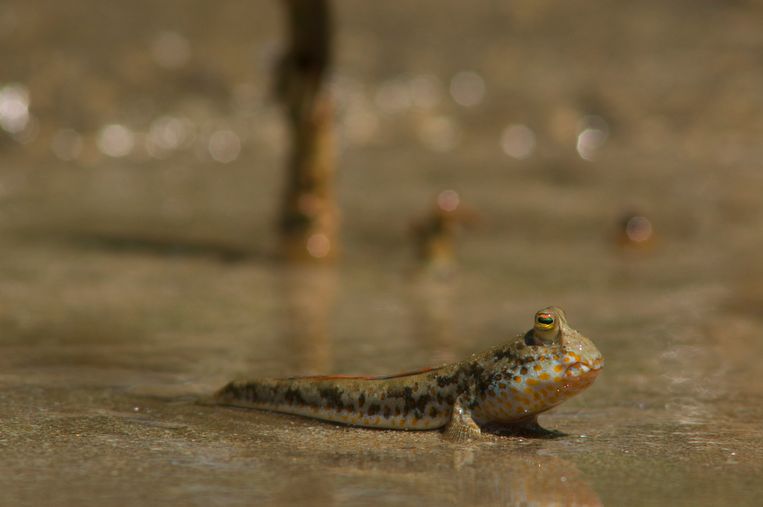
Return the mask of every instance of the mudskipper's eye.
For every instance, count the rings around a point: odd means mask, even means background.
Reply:
[[[534,326],[531,331],[532,335],[532,341],[539,345],[549,345],[558,341],[564,323],[563,314],[552,311],[552,308],[547,308],[536,313],[534,319]]]
[[[536,315],[536,322],[537,326],[543,329],[551,329],[554,325],[554,319],[552,315],[545,313]]]

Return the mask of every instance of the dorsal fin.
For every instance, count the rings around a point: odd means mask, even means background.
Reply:
[[[404,377],[417,375],[438,370],[444,367],[440,366],[438,367],[429,367],[411,371],[390,375],[371,377],[372,379],[377,380],[382,380],[399,378]]]
[[[409,376],[413,376],[442,369],[443,365],[438,367],[430,367],[391,375],[371,376],[338,375],[326,375],[304,376],[288,377],[283,380],[314,380],[318,381],[323,380],[382,380],[395,379]]]

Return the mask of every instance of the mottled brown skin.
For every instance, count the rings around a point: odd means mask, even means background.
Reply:
[[[570,327],[562,310],[554,307],[548,307],[536,313],[534,327],[506,344],[498,346],[460,362],[422,371],[385,377],[353,377],[327,376],[266,379],[230,383],[215,395],[216,401],[222,404],[256,408],[301,415],[339,423],[366,427],[411,430],[426,430],[444,428],[448,437],[458,440],[479,434],[482,427],[500,431],[527,430],[541,431],[536,422],[536,416],[590,386],[604,364],[601,355],[592,342]]]

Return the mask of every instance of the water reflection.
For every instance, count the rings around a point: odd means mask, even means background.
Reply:
[[[505,154],[513,158],[522,160],[530,157],[534,152],[536,145],[536,138],[534,133],[528,126],[521,124],[513,124],[505,128],[501,137],[501,146]]]
[[[516,506],[539,506],[556,505],[595,506],[604,505],[583,474],[573,462],[555,456],[543,455],[543,446],[531,443],[524,448],[514,448],[507,454],[504,449],[460,449],[453,451],[454,467],[457,471],[457,488],[459,500],[468,503],[474,503],[475,498],[481,504]]]
[[[590,115],[583,118],[580,123],[576,147],[578,153],[581,158],[588,161],[592,161],[596,157],[597,153],[607,140],[609,136],[609,127],[606,121],[599,116],[594,115]]]
[[[430,352],[432,357],[432,366],[442,363],[447,363],[457,361],[461,359],[454,330],[454,325],[459,319],[457,306],[453,304],[458,293],[457,280],[453,277],[434,276],[428,272],[420,272],[413,280],[410,289],[410,311],[412,330],[412,335],[419,343],[419,348]]]
[[[208,147],[209,153],[213,160],[222,163],[229,163],[235,161],[238,157],[241,151],[241,141],[238,135],[230,129],[222,129],[214,132],[209,136]]]
[[[168,156],[175,150],[186,147],[193,142],[193,125],[188,119],[171,116],[161,116],[152,121],[146,139],[146,149],[149,154],[156,158],[164,158]]]
[[[483,102],[486,92],[486,87],[484,78],[479,74],[473,71],[461,71],[453,76],[450,83],[450,93],[453,100],[458,104],[465,107],[473,107],[478,105]]]
[[[7,132],[11,134],[19,134],[26,128],[30,119],[29,110],[29,91],[25,86],[17,83],[13,83],[0,87],[0,127]]]
[[[529,506],[565,505],[574,506],[601,506],[602,502],[582,471],[570,460],[546,454],[542,444],[524,441],[488,441],[467,445],[445,445],[437,434],[421,435],[409,433],[378,432],[336,429],[331,432],[307,430],[309,435],[298,436],[294,431],[281,436],[280,453],[293,456],[289,465],[277,460],[268,465],[270,469],[289,479],[285,486],[274,485],[274,499],[282,503],[287,502],[327,505],[392,503],[400,504]],[[308,438],[321,442],[309,446],[321,448],[316,454],[307,454],[301,451],[302,442]],[[305,433],[301,423],[295,430]],[[320,475],[312,472],[317,469],[321,470]]]
[[[283,328],[284,346],[279,348],[289,355],[283,362],[285,371],[292,371],[301,374],[325,374],[333,370],[332,338],[331,320],[336,298],[337,284],[337,272],[330,267],[306,266],[284,266],[277,281],[279,294],[283,302]]]
[[[99,132],[96,143],[99,150],[106,155],[116,158],[127,156],[132,152],[135,146],[135,134],[128,127],[118,124],[112,124],[104,126]]]

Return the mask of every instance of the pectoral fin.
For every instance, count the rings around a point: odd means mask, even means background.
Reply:
[[[456,399],[450,421],[445,427],[443,437],[447,440],[454,442],[463,442],[480,437],[481,433],[480,428],[474,420],[472,414],[468,401],[463,394]]]

